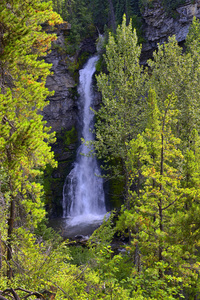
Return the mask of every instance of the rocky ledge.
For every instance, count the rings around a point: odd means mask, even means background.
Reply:
[[[154,0],[151,7],[145,6],[142,15],[144,22],[144,32],[145,42],[143,46],[143,55],[149,57],[154,49],[156,48],[158,43],[166,42],[169,36],[176,35],[177,41],[180,42],[184,42],[188,32],[188,30],[194,16],[200,19],[200,0],[193,1],[191,0],[187,0],[171,14],[167,13],[165,8],[163,6],[161,0]]]

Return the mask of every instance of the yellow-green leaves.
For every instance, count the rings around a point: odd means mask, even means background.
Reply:
[[[4,175],[4,180],[0,179],[0,194],[5,203],[8,198],[9,212],[4,208],[8,221],[7,256],[7,260],[10,261],[12,257],[12,234],[16,219],[19,225],[23,225],[33,229],[45,216],[45,212],[42,202],[42,185],[38,182],[43,170],[47,164],[56,165],[49,144],[54,141],[54,134],[49,133],[49,129],[45,128],[45,124],[40,113],[46,104],[45,99],[51,94],[45,86],[46,78],[50,73],[50,65],[44,62],[41,58],[51,46],[51,42],[56,38],[54,34],[48,34],[42,30],[41,23],[48,22],[53,25],[57,22],[61,22],[61,18],[57,14],[53,12],[50,3],[42,3],[36,0],[25,2],[20,0],[8,1],[3,0],[0,4],[1,26],[1,47],[0,58],[1,72],[0,85],[1,89],[0,96],[0,159],[1,171]],[[9,279],[13,275],[11,267],[9,267],[8,274]]]
[[[126,27],[126,20],[124,16],[122,25],[118,26],[116,36],[110,34],[108,44],[106,48],[105,60],[107,65],[108,74],[100,74],[97,78],[98,87],[102,95],[102,105],[97,114],[96,129],[96,135],[95,148],[99,157],[103,158],[106,163],[110,163],[109,167],[106,165],[110,170],[111,176],[117,177],[122,176],[128,178],[127,174],[127,170],[125,162],[127,158],[128,142],[139,133],[139,128],[143,126],[141,119],[141,112],[143,109],[143,104],[142,97],[145,93],[144,82],[145,82],[146,74],[142,72],[143,68],[139,64],[139,59],[141,51],[141,47],[137,43],[137,38],[135,30],[133,32],[131,24]]]

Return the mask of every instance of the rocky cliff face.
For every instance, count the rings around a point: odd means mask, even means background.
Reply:
[[[77,118],[77,100],[78,96],[76,88],[77,84],[70,74],[67,63],[67,60],[73,62],[74,58],[73,57],[69,58],[66,53],[65,48],[65,37],[69,29],[69,28],[58,27],[57,31],[56,33],[58,37],[56,41],[52,44],[52,48],[51,52],[47,55],[45,59],[48,63],[52,64],[52,69],[53,75],[47,77],[46,87],[51,91],[55,91],[54,96],[48,97],[49,105],[47,105],[43,111],[44,118],[47,122],[47,126],[51,126],[53,131],[59,132],[63,129],[70,130],[74,126],[76,126]],[[95,41],[89,38],[84,40],[80,48],[80,52],[75,55],[81,55],[82,51],[90,55],[96,53]]]
[[[200,0],[193,1],[191,0],[187,0],[184,5],[177,8],[173,13],[174,14],[169,15],[164,8],[161,0],[154,0],[151,7],[144,7],[142,14],[144,21],[144,33],[146,41],[143,46],[143,55],[147,57],[151,56],[152,52],[156,47],[158,43],[162,43],[167,41],[168,37],[175,34],[178,42],[184,42],[188,32],[188,30],[194,16],[200,19]]]
[[[67,29],[61,29],[57,31],[57,40],[53,43],[51,53],[46,56],[45,60],[52,65],[51,71],[52,69],[53,75],[47,77],[46,87],[51,91],[55,91],[54,96],[48,97],[49,105],[44,108],[43,114],[44,118],[47,122],[47,126],[51,126],[53,131],[59,132],[63,128],[67,129],[71,129],[75,125],[77,116],[76,115],[77,110],[75,101],[72,96],[72,92],[74,87],[75,87],[75,83],[73,79],[70,75],[66,62],[66,54],[64,50],[65,48],[65,36]]]
[[[59,25],[56,31],[57,39],[52,45],[51,52],[45,57],[45,61],[52,64],[52,75],[47,77],[46,87],[51,91],[55,91],[54,95],[47,98],[48,104],[44,109],[42,113],[45,121],[47,121],[47,126],[51,126],[52,131],[56,131],[56,135],[57,139],[55,144],[52,145],[52,149],[54,153],[55,157],[58,162],[58,167],[53,170],[51,168],[46,170],[44,178],[45,196],[47,203],[47,211],[49,212],[49,216],[53,217],[62,216],[62,190],[67,172],[68,171],[75,156],[76,144],[76,139],[70,140],[71,145],[66,144],[66,140],[70,138],[66,136],[66,132],[76,127],[77,115],[76,93],[74,94],[74,90],[76,91],[76,85],[74,80],[70,74],[68,68],[66,61],[67,58],[65,48],[65,36],[69,29],[64,27],[64,28]],[[44,29],[48,31],[48,27]]]

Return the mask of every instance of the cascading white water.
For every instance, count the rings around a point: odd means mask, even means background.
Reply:
[[[106,212],[103,185],[103,180],[100,176],[100,170],[96,158],[93,156],[86,156],[93,149],[89,148],[83,143],[78,149],[75,163],[73,168],[67,177],[63,189],[63,217],[69,217],[76,218],[77,222],[84,220],[85,221],[89,221],[92,219],[102,219]],[[92,105],[93,100],[92,83],[92,77],[95,71],[95,65],[99,56],[95,56],[90,58],[84,68],[80,72],[80,77],[79,78],[80,82],[78,91],[80,95],[79,115],[82,122],[81,127],[82,129],[81,134],[85,141],[89,141],[94,139],[93,132],[93,120],[94,114],[90,108]]]

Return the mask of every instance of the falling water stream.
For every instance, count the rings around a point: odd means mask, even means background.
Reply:
[[[86,225],[98,223],[102,220],[106,212],[103,185],[103,179],[100,177],[101,173],[95,156],[88,155],[92,148],[88,148],[85,144],[81,144],[77,151],[76,161],[75,162],[73,168],[67,177],[63,189],[63,218],[66,218],[68,226],[81,226],[82,223]],[[80,96],[79,101],[79,115],[82,138],[86,141],[90,141],[94,139],[93,133],[92,133],[94,126],[94,114],[90,108],[93,104],[94,97],[92,89],[92,77],[95,71],[95,65],[98,59],[98,55],[90,58],[84,68],[80,70],[79,85],[78,91]]]

